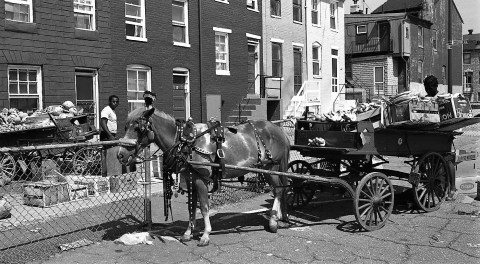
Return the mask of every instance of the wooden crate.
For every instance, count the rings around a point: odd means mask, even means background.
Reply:
[[[69,201],[69,190],[67,182],[59,182],[41,181],[37,182],[28,183],[23,185],[24,191],[24,204],[29,205],[44,207],[48,207],[57,204]]]
[[[91,196],[98,196],[104,194],[106,194],[110,192],[110,183],[108,177],[96,176],[70,176],[73,181],[74,184],[81,185],[86,185],[88,189],[88,195]]]
[[[84,199],[88,197],[88,187],[87,185],[75,184],[71,184],[73,185],[69,185],[69,191],[70,201],[72,201]]]
[[[110,179],[110,189],[112,193],[124,192],[129,191],[136,189],[138,184],[137,181],[137,177],[136,173],[126,173],[128,174],[123,174],[115,176],[111,176]]]

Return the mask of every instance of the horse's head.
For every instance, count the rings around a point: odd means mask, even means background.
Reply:
[[[154,141],[155,136],[152,128],[151,117],[155,110],[153,107],[152,109],[144,111],[143,113],[138,113],[142,110],[138,109],[134,110],[133,112],[129,114],[125,128],[125,136],[121,140],[124,144],[120,144],[120,148],[118,152],[117,157],[121,163],[125,165],[129,165],[135,162],[136,158],[141,152],[147,146]]]

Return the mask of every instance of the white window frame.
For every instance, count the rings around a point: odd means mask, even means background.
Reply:
[[[142,37],[130,36],[126,35],[126,39],[130,40],[143,41],[147,41],[146,32],[146,25],[145,4],[145,0],[140,0],[140,4],[141,4],[140,8],[141,16],[137,17],[138,16],[130,16],[126,14],[126,5],[130,5],[134,6],[125,2],[125,19],[126,17],[125,23],[131,25],[137,26],[141,26],[142,29],[141,32]],[[128,21],[127,18],[141,20],[141,22],[138,22]]]
[[[331,47],[331,55],[332,61],[331,59],[332,67],[332,73],[331,84],[332,90],[330,90],[334,93],[338,93],[338,88],[339,70],[339,57],[338,52],[339,54],[339,49],[335,47]],[[335,78],[333,75],[333,61],[335,58],[336,62],[337,70],[336,68],[337,75]],[[336,54],[335,56],[334,52],[335,50]]]
[[[95,17],[96,7],[96,0],[90,0],[91,4],[83,3],[82,4],[80,0],[75,0],[73,1],[74,9],[74,14],[90,15],[90,28],[81,28],[77,27],[77,24],[75,24],[75,28],[77,29],[93,31],[96,29],[96,21]],[[84,6],[91,7],[91,11],[87,11],[78,9],[79,6]]]
[[[253,11],[259,11],[258,8],[258,1],[261,1],[259,0],[246,0],[247,9]]]
[[[17,21],[27,23],[33,23],[33,5],[32,0],[5,0],[5,4],[7,3],[19,5],[28,5],[28,13],[29,11],[28,17],[28,21],[19,20],[11,19],[12,22],[13,21]],[[9,20],[11,20],[10,19],[6,19]],[[4,7],[6,8],[6,6]],[[5,10],[6,13],[6,9]]]
[[[374,66],[373,75],[374,75],[373,77],[374,89],[374,93],[383,92],[385,89],[384,84],[385,86],[385,79],[384,66]],[[377,82],[376,79],[376,70],[377,68],[381,68],[382,76],[382,80],[381,82]],[[377,84],[382,84],[382,89],[381,90],[377,88]]]
[[[337,31],[338,29],[338,4],[336,1],[332,1],[330,4],[330,29],[333,30]],[[332,25],[331,19],[333,18],[334,20],[334,24]],[[332,27],[333,26],[335,27]]]
[[[363,24],[364,25],[357,25],[356,28],[356,34],[358,35],[362,34],[366,34],[367,32],[367,25]],[[363,30],[361,29],[362,27],[363,29]]]
[[[271,70],[271,74],[273,78],[270,79],[274,80],[283,80],[283,66],[284,58],[283,54],[284,42],[283,40],[271,38],[271,61],[272,65]],[[280,76],[274,76],[273,73],[273,44],[277,44],[280,45],[280,58],[279,60],[281,64],[280,71]]]
[[[218,2],[226,4],[229,4],[229,1],[227,0],[216,0],[214,1]]]
[[[214,27],[213,29],[215,33],[215,53],[216,71],[216,75],[230,75],[229,58],[229,34],[233,33],[230,29],[218,28]],[[219,51],[217,45],[217,36],[224,36],[225,38],[225,44],[224,42],[225,50],[223,51]],[[226,65],[226,69],[222,70],[217,69],[217,64],[222,64]],[[225,59],[219,59],[218,56],[220,52],[225,54]]]
[[[143,65],[133,64],[131,65],[127,65],[126,72],[127,70],[127,93],[129,92],[133,92],[137,93],[137,97],[137,99],[128,99],[128,94],[127,97],[128,107],[128,111],[130,112],[135,109],[134,106],[139,103],[144,104],[143,93],[143,92],[147,91],[151,91],[151,68]],[[128,86],[128,71],[135,71],[136,73],[136,80],[137,84],[136,85],[135,90],[130,90]],[[144,90],[138,90],[140,89],[138,85],[138,72],[146,72],[146,89]],[[141,92],[142,93],[142,97],[138,96]]]
[[[43,96],[42,77],[41,66],[13,65],[8,65],[7,70],[8,96],[9,106],[10,108],[10,98],[37,98],[38,100],[37,109],[43,109]],[[33,94],[28,93],[26,94],[19,93],[20,89],[19,87],[20,81],[18,77],[18,70],[32,70],[36,71],[36,75],[37,93]],[[10,93],[10,70],[17,70],[17,85],[18,93],[14,94]],[[27,84],[31,83],[28,80],[29,76],[27,72]]]
[[[423,48],[424,46],[424,36],[423,27],[419,26],[418,27],[418,47],[419,47]]]
[[[314,77],[320,77],[322,72],[322,45],[317,42],[314,42],[312,46],[312,73]],[[318,64],[318,73],[315,73],[315,69],[314,65],[317,64]],[[316,49],[317,56],[316,60],[314,57],[315,53],[315,49]]]
[[[174,21],[172,17],[172,22],[173,26],[182,27],[184,28],[185,32],[185,42],[183,42],[173,41],[174,45],[178,46],[191,47],[190,43],[189,42],[189,37],[188,10],[188,0],[174,0],[176,2],[182,2],[183,4],[184,22],[178,21]],[[172,2],[172,7],[173,5],[173,1]]]
[[[311,4],[312,6],[311,14],[312,18],[311,23],[312,21],[312,25],[319,26],[321,21],[320,8],[319,8],[320,6],[319,1],[321,0],[312,0]],[[317,19],[317,23],[314,23],[313,19],[314,15],[312,14],[316,14]]]

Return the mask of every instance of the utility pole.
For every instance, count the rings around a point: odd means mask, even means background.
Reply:
[[[447,81],[448,89],[448,93],[452,93],[452,77],[453,73],[452,68],[452,51],[453,45],[452,26],[452,22],[453,24],[452,17],[452,0],[448,0],[448,28],[448,32],[447,59],[447,66],[448,64],[447,70],[448,74]]]

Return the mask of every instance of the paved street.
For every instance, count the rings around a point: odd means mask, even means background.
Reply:
[[[480,202],[465,196],[459,196],[455,202],[446,202],[439,211],[430,213],[420,213],[409,209],[408,199],[402,194],[396,196],[397,205],[388,223],[380,230],[372,232],[359,232],[355,226],[351,200],[343,199],[340,195],[324,194],[319,193],[313,203],[302,209],[291,213],[291,226],[284,227],[275,234],[265,231],[267,209],[272,197],[267,194],[235,204],[224,206],[213,213],[212,220],[213,232],[211,236],[211,244],[207,247],[201,248],[196,246],[197,240],[182,244],[176,239],[184,230],[187,218],[185,197],[181,196],[174,200],[174,222],[164,226],[161,197],[156,196],[153,202],[154,208],[153,245],[141,245],[127,246],[108,241],[63,253],[43,263],[173,263],[478,263],[480,259],[480,224],[478,213]]]

